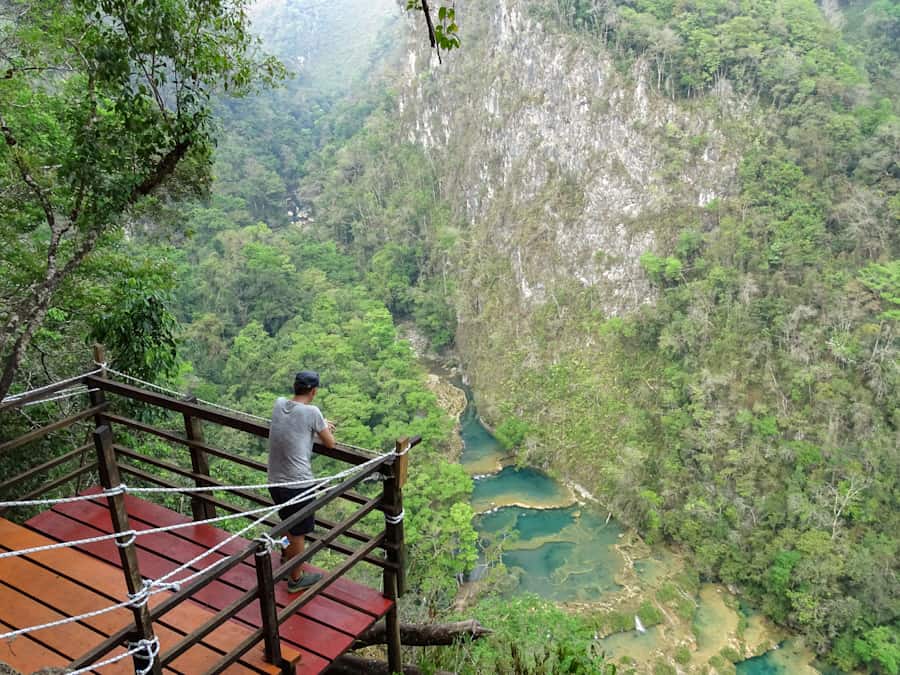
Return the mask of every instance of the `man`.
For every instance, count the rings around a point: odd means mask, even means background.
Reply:
[[[335,447],[334,425],[325,419],[318,407],[312,405],[319,385],[319,375],[313,371],[301,371],[296,374],[293,388],[294,396],[289,400],[280,396],[274,404],[269,439],[268,482],[273,483],[282,483],[312,480],[311,460],[313,445],[316,440],[328,448]],[[307,518],[291,527],[288,535],[290,543],[283,553],[284,559],[291,559],[302,554],[305,547],[305,536],[314,530],[314,514],[310,514]],[[289,592],[295,593],[312,585],[321,578],[322,574],[304,574],[299,564],[291,573],[287,587]],[[309,485],[294,487],[273,487],[268,490],[276,504],[281,504],[310,489]],[[283,521],[312,502],[311,497],[278,510]]]

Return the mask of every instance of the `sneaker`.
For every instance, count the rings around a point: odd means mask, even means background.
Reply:
[[[288,580],[287,587],[288,592],[293,593],[299,592],[313,585],[322,578],[322,574],[318,573],[305,573],[302,577],[296,580],[292,578]]]

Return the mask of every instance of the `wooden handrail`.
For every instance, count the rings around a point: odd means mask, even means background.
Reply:
[[[91,376],[86,379],[90,386],[99,388],[108,392],[202,419],[216,424],[248,433],[263,438],[268,438],[269,429],[267,425],[231,413],[211,409],[203,406],[110,380]],[[316,442],[314,449],[315,453],[355,465],[369,461],[372,457],[353,448],[339,443],[333,448],[328,448]]]
[[[0,494],[14,486],[28,479],[75,458],[93,448],[93,444],[86,444],[53,459],[31,468],[22,473],[11,478],[0,484]]]
[[[106,403],[86,409],[65,418],[26,433],[13,439],[0,444],[0,452],[16,448],[41,438],[53,432],[70,426],[84,419],[92,416],[106,409]]]
[[[106,419],[141,432],[149,433],[170,442],[197,449],[218,457],[229,460],[255,470],[267,472],[267,465],[263,462],[241,455],[223,450],[203,442],[196,441],[185,438],[174,432],[158,428],[121,415],[111,414],[105,414]]]
[[[18,499],[22,501],[27,501],[38,497],[84,474],[97,469],[98,463],[94,461],[70,472],[25,494],[19,496]],[[0,515],[4,514],[7,509],[0,509]]]
[[[214,446],[184,438],[176,433],[155,427],[121,415],[105,413],[104,417],[111,422],[117,423],[135,430],[151,434],[170,442],[204,451],[208,454],[231,461],[251,469],[257,470],[264,474],[267,473],[267,464],[263,462],[238,454],[220,449]],[[342,494],[341,498],[356,504],[364,504],[367,500],[365,496],[351,491]],[[411,440],[413,445],[422,439],[418,438]]]

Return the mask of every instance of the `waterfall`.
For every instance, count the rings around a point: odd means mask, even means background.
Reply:
[[[639,617],[636,614],[634,618],[635,624],[635,630],[640,633],[646,633],[646,630],[641,621]]]

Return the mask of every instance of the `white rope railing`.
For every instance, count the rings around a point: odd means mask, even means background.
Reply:
[[[69,497],[26,500],[0,501],[0,508],[10,508],[14,507],[52,505],[85,501],[89,501],[121,494],[182,493],[193,493],[215,491],[242,491],[254,489],[260,490],[275,487],[284,487],[299,488],[319,484],[323,479],[310,479],[312,480],[291,481],[275,483],[251,484],[234,486],[228,485],[165,487],[135,487],[122,483],[116,487],[103,490],[99,492]]]
[[[83,378],[101,373],[103,370],[102,366],[96,369],[83,374],[55,382],[47,385],[4,397],[0,402],[0,406],[9,403],[14,403],[22,399],[57,387],[64,384],[80,382]]]
[[[187,396],[184,393],[153,383],[106,366],[106,371],[119,377],[172,396],[183,399]],[[212,402],[197,398],[196,400],[199,404],[231,413],[239,415],[265,423],[267,423],[271,420],[253,414],[231,408]]]
[[[143,651],[146,652],[147,664],[145,668],[135,670],[135,675],[146,675],[151,672],[160,648],[159,638],[155,636],[151,639],[142,639],[133,643],[128,643],[132,646],[125,652],[121,654],[76,670],[66,671],[66,675],[80,675],[117,662],[129,657],[136,655]]]
[[[138,530],[129,530],[82,539],[0,553],[0,559],[18,556],[72,546],[78,546],[110,540],[125,536],[136,537],[165,532],[201,525],[218,523],[263,513],[270,513],[283,507],[288,502],[273,506],[269,505],[241,512],[219,516],[199,521],[192,521]],[[350,475],[353,471],[362,469],[383,458],[382,456],[338,473],[331,476],[315,479],[315,484],[307,491],[311,494],[323,486]],[[85,495],[91,499],[102,497],[104,493],[97,493],[93,495]],[[118,494],[123,491],[117,487],[111,489],[113,494]],[[63,498],[63,502],[71,501],[75,498]],[[42,500],[50,502],[55,500]]]
[[[71,389],[63,390],[56,395],[51,397],[28,401],[21,404],[22,408],[38,405],[84,394],[88,394],[99,390],[95,388],[90,389],[86,386],[76,387]]]
[[[208,566],[177,580],[169,581],[172,577],[194,566],[199,562],[242,536],[251,529],[258,526],[276,511],[314,496],[323,485],[313,485],[282,503],[201,521],[193,521],[142,530],[130,530],[78,540],[52,544],[6,552],[0,555],[0,559],[36,553],[66,547],[76,546],[123,537],[127,538],[118,545],[130,545],[137,536],[163,532],[262,513],[263,515],[215,545],[155,580],[145,580],[141,589],[129,595],[127,600],[90,612],[0,634],[0,640],[57,626],[79,621],[127,607],[140,607],[147,603],[151,595],[168,590],[180,590],[181,586],[209,572],[230,559],[226,556]],[[363,464],[352,467],[331,476],[320,479],[323,483],[347,477],[354,473],[361,472],[384,457],[374,458]]]
[[[384,517],[385,517],[385,521],[389,524],[396,525],[400,523],[404,520],[405,511],[401,509],[400,513],[395,516],[390,515],[386,513]]]

